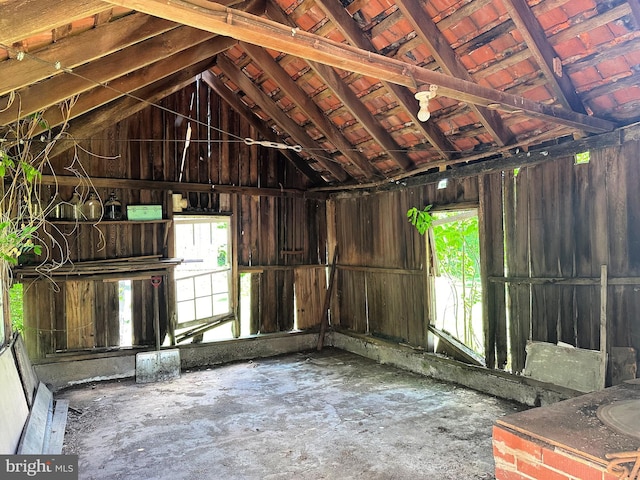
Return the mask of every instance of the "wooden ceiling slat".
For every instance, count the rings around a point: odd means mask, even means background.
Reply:
[[[572,39],[597,28],[619,19],[631,13],[631,9],[628,3],[623,3],[607,11],[580,22],[576,23],[565,29],[548,37],[548,41],[552,46]]]
[[[363,154],[353,150],[353,146],[348,142],[334,124],[329,121],[322,111],[311,99],[291,78],[288,74],[264,49],[250,44],[242,43],[242,47],[265,72],[279,85],[281,89],[301,110],[333,145],[361,171],[365,178],[370,179],[379,175]]]
[[[416,87],[421,84],[436,84],[440,95],[486,107],[493,104],[508,110],[516,109],[549,122],[560,124],[595,133],[612,130],[615,126],[612,122],[576,113],[562,108],[552,107],[443,74],[418,67],[330,40],[243,12],[224,7],[212,2],[205,8],[177,0],[110,0],[115,4],[223,35],[276,50],[313,61],[360,73],[401,85]]]
[[[347,180],[348,176],[346,172],[338,165],[325,159],[319,152],[323,152],[325,150],[308,136],[307,132],[288,116],[260,89],[243,73],[230,61],[223,56],[217,57],[217,65],[223,72],[234,83],[256,102],[264,112],[268,115],[297,142],[321,165],[337,179],[342,182]]]
[[[173,74],[209,59],[235,45],[237,41],[228,37],[221,37],[217,37],[187,49],[132,73],[118,78],[109,83],[109,88],[97,87],[90,91],[83,93],[78,99],[71,110],[69,119],[76,118],[132,92],[138,90]],[[62,124],[65,120],[59,108],[49,108],[44,115],[44,120],[47,127],[52,128]]]
[[[62,73],[65,69],[74,68],[82,64],[90,62],[177,27],[176,23],[139,13],[124,17],[111,23],[82,33],[70,38],[66,38],[39,51],[32,56],[28,55],[21,61],[11,59],[4,62],[2,66],[3,75],[0,76],[0,95],[4,95],[13,90],[35,83],[48,77]],[[55,63],[60,62],[61,68],[56,70]]]

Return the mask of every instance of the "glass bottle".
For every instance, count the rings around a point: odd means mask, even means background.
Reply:
[[[88,199],[85,203],[83,207],[84,214],[87,220],[97,220],[101,217],[102,213],[102,205],[95,192],[91,192]]]
[[[79,194],[77,191],[74,191],[73,195],[70,201],[71,209],[70,211],[71,215],[71,219],[76,220],[84,220],[85,218],[83,211],[83,204]]]
[[[63,201],[60,195],[57,191],[51,198],[47,207],[47,215],[46,215],[48,219],[64,219],[63,210]]]
[[[105,211],[105,217],[110,220],[118,220],[122,219],[122,205],[117,197],[115,192],[111,192],[109,199],[105,203],[104,207]]]

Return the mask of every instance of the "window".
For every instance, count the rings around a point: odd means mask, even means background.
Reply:
[[[177,314],[176,336],[179,342],[182,335],[188,335],[196,330],[197,334],[188,337],[206,341],[233,337],[228,314],[232,312],[231,293],[230,230],[229,218],[222,216],[198,216],[180,217],[174,216],[176,256],[184,260],[175,270]]]
[[[484,355],[484,347],[482,313],[479,239],[477,210],[473,209],[444,212],[431,212],[434,219],[429,236],[433,268],[431,273],[432,291],[431,305],[435,315],[435,326],[453,336],[480,355]]]

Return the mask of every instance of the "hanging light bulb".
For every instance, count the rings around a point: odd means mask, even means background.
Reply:
[[[418,100],[419,104],[419,110],[417,114],[418,121],[424,122],[428,121],[431,115],[429,108],[429,100],[435,97],[437,89],[437,85],[430,85],[428,90],[419,91],[415,95],[416,100]]]

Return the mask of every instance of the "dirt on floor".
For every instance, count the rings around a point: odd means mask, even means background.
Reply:
[[[180,379],[162,383],[137,384],[132,380],[97,384],[60,392],[56,397],[70,400],[70,408],[63,453],[79,455],[79,479],[168,479],[271,479],[385,479],[487,480],[495,478],[491,439],[492,425],[496,418],[521,410],[525,407],[451,384],[435,381],[335,349],[326,349],[322,352],[303,353],[184,372]]]

